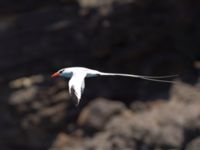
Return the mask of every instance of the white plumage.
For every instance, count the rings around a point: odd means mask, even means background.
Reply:
[[[61,76],[66,78],[70,78],[68,86],[69,86],[69,92],[76,102],[76,105],[78,105],[80,101],[82,93],[85,87],[85,78],[89,77],[104,76],[120,76],[138,78],[152,81],[161,82],[173,83],[173,81],[163,80],[160,79],[165,78],[174,77],[178,75],[162,76],[150,76],[134,75],[130,74],[112,73],[108,73],[102,72],[95,70],[87,68],[81,67],[70,67],[68,68],[61,69],[52,75],[52,77],[54,77]]]

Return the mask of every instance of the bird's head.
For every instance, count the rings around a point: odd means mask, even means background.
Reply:
[[[64,77],[68,78],[72,76],[72,72],[70,71],[67,70],[69,69],[61,69],[51,75],[52,78],[57,77]]]
[[[63,76],[63,73],[65,69],[60,69],[60,70],[56,72],[51,75],[52,78],[55,77]]]

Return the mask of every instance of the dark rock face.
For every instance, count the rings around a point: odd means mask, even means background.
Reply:
[[[40,150],[46,149],[55,150],[80,150],[84,149],[107,150],[166,150],[170,149],[185,150],[194,150],[199,149],[200,121],[199,68],[200,53],[199,48],[200,31],[199,8],[199,2],[189,1],[174,1],[108,0],[45,0],[41,1],[35,0],[18,1],[10,0],[0,0],[0,7],[0,112],[0,149],[11,150],[19,149]],[[152,75],[180,74],[180,79],[193,85],[181,82],[173,86],[169,84],[162,84],[119,77],[113,78],[100,78],[86,80],[86,88],[80,105],[75,108],[67,91],[67,83],[63,80],[50,80],[50,73],[63,67],[82,66],[98,69],[103,71]]]
[[[19,1],[11,0],[1,0],[0,3],[0,13],[14,13],[19,12],[30,11],[36,9],[38,9],[38,7],[51,6],[57,5],[70,4],[76,3],[76,0],[64,0],[66,1],[58,0],[42,0],[44,1],[34,0]]]
[[[181,6],[188,6],[186,2],[180,2],[180,5],[175,3],[171,4],[166,3],[166,12],[160,13],[156,8],[154,13],[150,13],[152,8],[151,7],[154,3],[148,5],[146,2],[144,6],[136,3],[116,7],[107,17],[102,16],[97,13],[92,13],[87,16],[80,16],[78,12],[79,8],[77,5],[63,5],[62,7],[58,5],[51,6],[39,9],[30,8],[30,11],[21,14],[11,15],[6,15],[1,20],[0,48],[4,50],[0,57],[1,63],[2,76],[9,77],[13,75],[6,73],[7,68],[13,72],[17,70],[19,75],[25,75],[35,73],[39,71],[43,72],[57,68],[55,65],[61,67],[75,65],[80,65],[100,68],[106,70],[125,72],[132,72],[146,74],[166,74],[170,72],[177,73],[191,66],[194,56],[198,58],[198,51],[191,49],[190,44],[194,49],[198,46],[195,42],[196,37],[191,36],[191,41],[187,39],[189,34],[198,33],[198,28],[194,28],[193,31],[187,32],[188,24],[198,23],[198,19],[191,20],[192,14],[187,12],[189,8],[182,10]],[[171,13],[168,5],[173,5],[173,11],[179,11],[176,13]],[[184,57],[191,57],[191,62],[186,60],[185,62]],[[180,18],[184,11],[187,15],[183,18]],[[155,7],[165,7],[155,3]],[[187,54],[187,48],[190,48],[190,55]],[[33,0],[29,2],[37,2]],[[19,53],[21,57],[17,57]],[[174,45],[176,42],[176,48]],[[30,67],[32,69],[26,69]]]

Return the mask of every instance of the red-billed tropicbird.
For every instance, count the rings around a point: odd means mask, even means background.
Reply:
[[[130,77],[143,79],[153,81],[160,82],[164,82],[173,83],[173,81],[164,80],[160,80],[163,78],[167,78],[176,76],[178,75],[162,76],[148,76],[136,75],[128,74],[114,73],[110,73],[102,72],[95,70],[87,68],[81,67],[67,67],[69,68],[65,68],[61,69],[52,75],[51,77],[55,77],[62,76],[60,77],[70,78],[68,85],[69,87],[69,92],[72,97],[76,100],[76,105],[78,105],[80,101],[82,93],[84,89],[85,85],[84,79],[88,77],[105,76],[117,76]]]

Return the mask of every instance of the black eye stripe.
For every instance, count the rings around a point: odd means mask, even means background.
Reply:
[[[65,70],[60,70],[59,73],[61,73]]]

